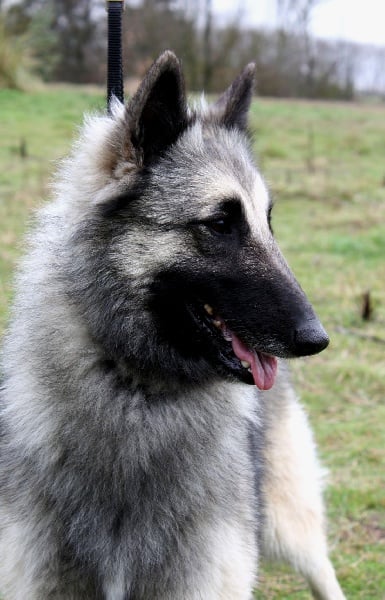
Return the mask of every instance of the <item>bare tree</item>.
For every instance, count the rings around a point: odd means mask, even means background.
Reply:
[[[211,86],[212,74],[213,71],[212,56],[212,0],[205,0],[204,11],[203,50],[203,69],[202,86],[204,90],[209,90]]]
[[[286,39],[287,31],[299,37],[302,43],[301,64],[303,95],[310,97],[315,97],[317,61],[315,47],[315,41],[310,31],[313,12],[316,7],[321,4],[324,0],[276,0],[277,21],[279,29],[281,33],[281,43]]]
[[[315,8],[325,0],[276,0],[276,12],[278,28],[288,30],[294,30],[298,32],[309,31],[312,14]]]

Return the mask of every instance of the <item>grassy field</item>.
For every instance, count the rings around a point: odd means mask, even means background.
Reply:
[[[312,300],[332,339],[331,347],[319,356],[292,363],[296,381],[314,427],[322,458],[330,471],[327,499],[330,522],[329,536],[333,559],[342,585],[349,600],[385,599],[385,356],[385,106],[316,103],[258,100],[253,104],[252,115],[256,154],[276,201],[273,226],[284,252],[302,285]],[[12,272],[22,248],[22,237],[32,210],[47,196],[49,179],[57,159],[65,154],[85,110],[105,107],[103,95],[91,91],[67,88],[51,88],[33,93],[0,92],[0,331],[5,327],[12,290]],[[303,580],[283,568],[263,566],[260,590],[255,596],[260,600],[276,598],[302,600],[310,597]],[[369,291],[374,308],[371,320],[361,319],[362,296]]]

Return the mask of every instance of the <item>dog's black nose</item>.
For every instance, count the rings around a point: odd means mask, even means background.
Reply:
[[[296,329],[294,335],[294,341],[295,351],[297,356],[305,356],[319,353],[327,347],[329,343],[329,337],[319,321],[315,319],[312,319]]]

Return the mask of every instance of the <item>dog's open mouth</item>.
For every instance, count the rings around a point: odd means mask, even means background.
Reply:
[[[203,310],[199,316],[200,324],[213,336],[219,341],[218,345],[221,359],[225,366],[229,370],[239,379],[247,383],[252,383],[262,390],[268,390],[273,386],[277,370],[277,361],[276,357],[248,347],[227,325],[223,318],[217,315],[212,307],[208,304],[204,304]]]

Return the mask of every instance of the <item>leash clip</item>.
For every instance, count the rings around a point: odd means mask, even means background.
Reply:
[[[116,4],[120,3],[121,5],[121,10],[124,11],[125,9],[125,0],[105,0],[105,6],[107,13],[109,9],[109,7],[111,4],[112,3]]]

